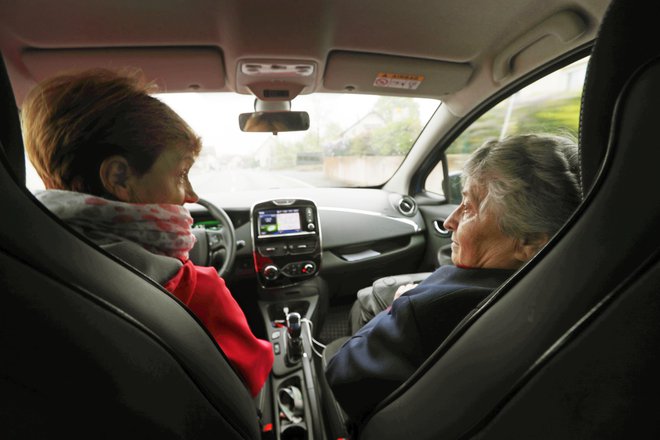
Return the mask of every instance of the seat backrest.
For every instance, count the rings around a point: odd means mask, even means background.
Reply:
[[[651,182],[660,161],[656,127],[660,105],[660,45],[655,34],[655,18],[651,3],[614,0],[605,16],[588,68],[581,121],[582,179],[586,196],[578,211],[539,256],[523,268],[447,340],[407,383],[385,401],[361,428],[360,439],[397,438],[654,438],[660,434],[660,425],[657,421],[660,359],[660,239],[660,193]]]
[[[24,149],[23,148],[19,116],[14,96],[4,64],[4,60],[0,58],[2,65],[0,68],[0,121],[2,121],[0,132],[0,152],[3,152],[6,157],[10,172],[14,174],[15,178],[18,182],[24,182],[25,178]]]
[[[3,299],[0,311],[0,397],[0,424],[3,438],[195,438],[260,439],[257,411],[251,397],[212,338],[187,309],[155,283],[115,258],[102,252],[66,227],[34,199],[11,170],[23,165],[14,154],[9,158],[0,147],[0,290]],[[2,136],[2,144],[13,143],[13,149],[22,150],[17,114],[4,109],[2,130],[6,134],[7,124],[13,124],[12,136]],[[0,90],[11,91],[5,75]]]

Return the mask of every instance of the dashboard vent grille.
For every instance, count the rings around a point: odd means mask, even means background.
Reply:
[[[397,205],[399,211],[404,215],[408,216],[412,216],[416,213],[417,209],[417,205],[415,201],[412,197],[408,196],[403,196],[399,201]]]

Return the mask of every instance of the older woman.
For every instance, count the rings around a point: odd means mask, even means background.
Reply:
[[[551,136],[524,135],[486,143],[472,154],[464,168],[463,201],[445,221],[444,227],[452,232],[452,265],[440,267],[420,284],[396,298],[389,309],[378,314],[345,343],[329,361],[326,371],[326,376],[336,399],[351,418],[357,421],[367,414],[383,399],[406,380],[442,342],[460,321],[486,297],[540,250],[562,225],[580,202],[577,149],[574,142],[563,137]]]
[[[195,266],[187,257],[195,241],[191,230],[192,218],[182,204],[198,200],[187,176],[201,148],[200,140],[180,117],[164,103],[149,95],[150,87],[134,74],[121,75],[107,70],[91,70],[75,74],[63,75],[44,81],[31,91],[22,109],[24,136],[28,155],[48,190],[36,194],[37,198],[64,221],[94,242],[153,278],[191,309],[205,325],[254,396],[258,393],[267,378],[273,363],[273,352],[269,342],[257,339],[252,333],[243,313],[214,268]]]

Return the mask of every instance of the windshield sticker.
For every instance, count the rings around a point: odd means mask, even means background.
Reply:
[[[413,90],[417,89],[424,79],[424,76],[420,75],[385,73],[382,72],[377,74],[373,84],[375,87],[394,88]]]

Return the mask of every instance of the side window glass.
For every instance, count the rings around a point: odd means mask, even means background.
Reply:
[[[588,59],[584,58],[548,75],[520,90],[485,113],[461,134],[446,151],[448,174],[448,181],[443,183],[444,177],[441,163],[430,173],[425,182],[425,190],[444,195],[450,203],[460,203],[460,174],[463,166],[469,155],[486,141],[492,139],[502,139],[507,136],[524,133],[544,133],[571,134],[577,137],[582,90]]]

